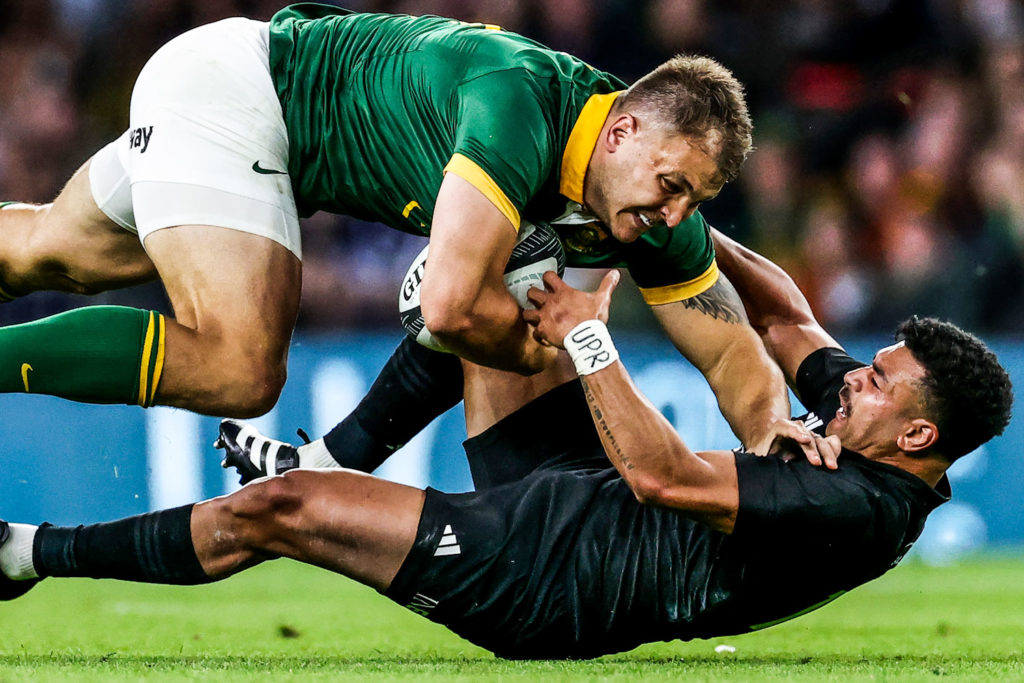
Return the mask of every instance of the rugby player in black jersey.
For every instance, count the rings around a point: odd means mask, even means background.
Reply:
[[[1013,394],[1007,374],[980,340],[945,322],[913,319],[901,325],[898,342],[877,352],[870,366],[852,360],[816,322],[798,288],[773,264],[719,235],[719,261],[744,297],[750,319],[815,420],[814,455],[791,457],[783,450],[761,458],[742,451],[693,452],[633,385],[603,324],[618,273],[611,271],[594,294],[576,291],[549,272],[545,291],[532,290],[538,310],[525,313],[541,342],[567,347],[571,361],[549,371],[553,390],[512,383],[505,405],[487,408],[498,421],[466,443],[479,491],[454,495],[402,486],[349,470],[297,470],[258,480],[229,496],[109,523],[74,528],[0,524],[0,594],[7,599],[22,595],[42,577],[83,576],[178,584],[209,583],[279,555],[299,559],[354,578],[501,656],[519,658],[583,658],[629,649],[644,642],[745,633],[799,616],[884,573],[899,562],[921,531],[926,515],[950,496],[945,471],[953,461],[1004,430],[1009,418]],[[478,367],[467,374],[466,408],[475,410],[482,377],[499,371]]]

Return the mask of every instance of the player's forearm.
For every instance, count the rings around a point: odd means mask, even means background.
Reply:
[[[743,302],[727,276],[723,274],[710,289],[687,300],[653,307],[655,314],[679,351],[702,372],[717,397],[720,409],[737,436],[746,447],[763,453],[766,448],[765,439],[779,421],[786,421],[789,416],[788,396],[782,372],[770,356],[757,332],[747,321]]]
[[[701,461],[685,444],[672,426],[637,389],[622,364],[605,322],[611,293],[620,278],[615,271],[607,273],[595,293],[580,292],[568,286],[552,273],[545,274],[546,291],[531,289],[530,300],[538,309],[524,312],[524,317],[536,326],[537,335],[565,349],[583,386],[589,407],[606,454],[640,501],[666,504],[667,492],[680,482],[700,483]]]
[[[609,271],[595,293],[581,292],[570,287],[552,272],[544,275],[545,290],[531,289],[529,298],[538,310],[526,310],[523,315],[536,329],[538,337],[566,349],[584,386],[588,403],[601,440],[608,457],[640,501],[676,508],[716,528],[731,532],[738,504],[735,461],[730,452],[695,454],[687,447],[670,423],[637,390],[621,363],[605,324],[612,291],[619,280],[618,271]]]
[[[606,454],[638,500],[642,503],[678,509],[692,517],[726,533],[732,532],[738,505],[738,494],[731,454],[721,452],[718,462],[713,462],[688,448],[673,427],[635,387],[621,363],[617,363],[607,368],[581,378],[588,404]]]
[[[789,275],[773,262],[716,231],[712,230],[716,251],[716,260],[720,269],[734,286],[742,300],[751,325],[763,335],[768,328],[774,325],[799,325],[814,321],[813,313],[806,298]]]
[[[527,325],[522,319],[519,306],[505,289],[500,291],[483,291],[475,300],[468,302],[454,302],[444,310],[444,315],[426,320],[427,327],[444,347],[469,361],[489,367],[526,374],[539,372],[554,353],[552,349],[546,349],[534,340]]]
[[[749,451],[764,452],[767,448],[766,440],[777,422],[789,420],[790,408],[784,375],[780,369],[769,357],[765,349],[758,343],[735,346],[722,355],[722,359],[707,375],[708,382],[716,394],[720,410],[735,434]]]
[[[789,419],[791,411],[783,375],[776,365],[759,365],[745,374],[748,381],[739,386],[733,385],[720,389],[717,396],[720,410],[736,436],[748,451],[760,453],[767,452],[773,433],[773,425]]]
[[[637,389],[620,361],[598,372],[580,377],[586,397],[603,446],[608,457],[641,502],[661,502],[676,482],[687,480],[699,475],[701,462],[685,444],[668,421],[646,399]]]

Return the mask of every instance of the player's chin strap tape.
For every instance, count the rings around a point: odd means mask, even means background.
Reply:
[[[619,355],[613,343],[609,332],[604,322],[595,319],[582,322],[573,328],[564,338],[563,345],[574,363],[578,375],[582,376],[592,374],[609,366],[619,359]]]

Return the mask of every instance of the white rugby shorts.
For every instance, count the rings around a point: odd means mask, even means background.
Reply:
[[[282,244],[301,259],[299,223],[288,168],[288,136],[269,70],[268,23],[234,17],[194,29],[171,40],[152,56],[138,76],[131,98],[129,131],[94,155],[89,174],[93,197],[100,209],[113,221],[138,235],[143,242],[155,230],[181,225],[215,225],[262,236]]]

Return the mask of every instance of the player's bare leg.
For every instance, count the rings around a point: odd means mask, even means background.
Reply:
[[[281,476],[262,479],[230,495],[199,503],[88,526],[63,527],[0,523],[0,601],[20,597],[44,577],[92,577],[156,583],[190,585],[219,580],[266,560],[284,556],[335,571],[382,591],[389,587],[414,543],[426,493],[420,490],[350,471],[319,471],[297,470]]]
[[[147,236],[145,247],[158,269],[174,310],[176,320],[167,322],[166,355],[156,402],[210,414],[243,417],[261,415],[273,406],[285,381],[288,344],[297,315],[301,285],[301,261],[286,248],[270,239],[230,229],[207,226],[181,226],[159,230]]]
[[[576,372],[567,354],[559,353],[554,363],[542,372],[530,377],[494,369],[463,361],[464,389],[464,402],[468,437],[476,436],[535,398],[564,383],[576,378]]]
[[[263,414],[275,403],[284,382],[287,349],[297,312],[301,282],[301,263],[288,249],[269,239],[225,228],[186,226],[158,230],[147,238],[145,251],[135,235],[119,227],[97,207],[89,186],[88,164],[78,171],[51,206],[11,205],[0,210],[0,231],[5,237],[0,248],[0,288],[15,296],[43,288],[88,293],[162,277],[177,318],[169,321],[156,313],[120,307],[86,307],[28,325],[0,328],[0,391],[45,393],[87,402],[171,405],[212,414],[245,417]]]
[[[90,294],[149,281],[156,277],[156,270],[135,234],[125,230],[112,221],[96,206],[89,186],[88,161],[71,178],[54,202],[44,205],[12,204],[0,210],[0,286],[11,295],[20,296],[39,290],[51,290]]]
[[[338,572],[382,591],[389,586],[413,544],[424,500],[424,491],[351,471],[295,470],[280,476],[259,480],[232,494],[195,505],[192,516],[192,537],[200,564],[210,578],[220,578],[262,561],[276,557],[287,557]]]

